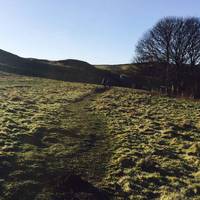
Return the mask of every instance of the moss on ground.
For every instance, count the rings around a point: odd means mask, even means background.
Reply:
[[[62,192],[55,191],[55,187],[59,178],[71,174],[77,174],[99,187],[98,183],[100,183],[105,172],[105,168],[108,158],[106,151],[108,144],[105,134],[104,120],[101,115],[90,112],[90,95],[93,95],[97,86],[93,85],[73,83],[68,83],[44,79],[15,76],[0,76],[1,85],[0,94],[0,115],[1,113],[0,124],[0,191],[2,200],[43,199],[63,199]]]
[[[181,99],[176,99],[152,95],[152,94],[139,91],[134,91],[130,89],[113,88],[100,96],[93,103],[92,107],[98,113],[104,114],[107,120],[108,128],[112,141],[111,150],[113,154],[109,164],[106,180],[109,183],[110,187],[117,188],[116,191],[124,192],[124,196],[120,199],[200,199],[200,182],[199,178],[200,160],[200,130],[199,126],[200,118],[200,103],[189,100]]]
[[[24,200],[28,199],[43,200],[54,200],[73,199],[62,191],[56,189],[59,180],[71,174],[77,174],[94,186],[112,194],[109,199],[159,199],[163,200],[184,199],[200,199],[200,102],[183,99],[176,99],[159,96],[135,90],[122,88],[112,88],[106,92],[94,85],[75,83],[70,83],[45,79],[1,74],[0,80],[0,186],[1,200]],[[94,196],[90,197],[81,194],[78,199],[99,199]],[[66,179],[63,190],[67,190]],[[103,200],[102,193],[99,198]]]

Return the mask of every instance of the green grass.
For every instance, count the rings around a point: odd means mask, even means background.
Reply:
[[[104,114],[107,120],[110,137],[112,138],[112,156],[109,165],[106,180],[113,188],[120,188],[129,199],[150,199],[154,198],[163,199],[200,199],[200,181],[199,177],[200,169],[200,131],[199,127],[200,113],[200,103],[182,99],[174,99],[165,97],[155,96],[151,94],[138,91],[133,91],[129,89],[114,88],[97,98],[93,105],[96,112]]]
[[[44,79],[13,76],[1,76],[1,83],[0,94],[1,98],[0,115],[1,113],[0,124],[0,161],[1,195],[0,199],[41,199],[54,199],[54,182],[51,183],[51,179],[53,180],[60,176],[65,175],[70,172],[80,174],[88,180],[97,180],[103,171],[103,167],[99,164],[95,164],[94,160],[99,156],[103,155],[105,151],[97,151],[104,148],[104,144],[97,148],[101,140],[101,132],[104,128],[101,122],[101,116],[97,116],[87,111],[88,103],[86,100],[81,104],[82,99],[86,99],[89,95],[94,93],[95,85],[68,83]],[[99,175],[95,176],[97,169]],[[91,159],[94,164],[91,165]],[[96,163],[101,161],[97,159]]]
[[[29,199],[44,200],[63,199],[62,194],[55,190],[58,178],[70,173],[81,175],[86,180],[96,187],[112,192],[110,199],[159,199],[164,200],[181,199],[200,199],[200,102],[183,99],[176,99],[158,96],[140,91],[122,88],[112,88],[107,91],[98,93],[96,89],[100,87],[96,85],[63,82],[45,79],[1,74],[0,79],[0,184],[0,200],[25,200]]]

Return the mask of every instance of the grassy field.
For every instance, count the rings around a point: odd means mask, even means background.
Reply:
[[[125,193],[127,199],[200,199],[200,107],[200,103],[187,100],[177,99],[172,99],[165,97],[161,97],[139,91],[133,91],[129,89],[125,89],[113,88],[96,99],[94,107],[99,113],[103,113],[107,119],[109,134],[113,142],[111,149],[112,155],[108,168],[106,180],[114,187]]]
[[[99,86],[86,84],[72,83],[52,80],[11,75],[2,73],[0,77],[0,161],[0,200],[22,200],[33,199],[37,200],[94,199],[159,199],[163,200],[184,199],[200,199],[200,103],[189,100],[168,98],[155,95],[146,92],[122,88],[115,88],[105,91]]]

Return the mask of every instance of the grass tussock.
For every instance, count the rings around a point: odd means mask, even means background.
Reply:
[[[110,135],[112,139],[112,156],[110,161],[106,179],[114,188],[118,188],[125,193],[126,198],[131,199],[198,199],[200,195],[199,185],[200,183],[198,175],[200,166],[200,142],[200,134],[199,123],[200,117],[199,113],[200,109],[200,103],[186,100],[155,96],[149,93],[145,93],[128,89],[113,88],[97,98],[93,105],[94,110],[103,114],[107,119],[107,123]]]
[[[200,114],[200,103],[184,99],[176,99],[158,96],[136,90],[121,88],[113,88],[105,90],[95,85],[72,83],[36,78],[29,78],[20,76],[0,75],[0,82],[0,176],[0,200],[26,199],[45,200],[59,200],[76,198],[81,199],[159,199],[163,200],[192,199],[200,199]],[[76,186],[81,185],[82,190]]]
[[[63,196],[56,195],[55,186],[58,178],[72,173],[79,174],[89,180],[98,179],[98,175],[93,178],[98,169],[99,177],[104,170],[98,163],[99,168],[94,161],[97,155],[102,156],[104,150],[99,152],[96,146],[100,145],[102,128],[101,117],[89,113],[88,102],[80,103],[85,98],[92,94],[97,86],[93,85],[63,82],[37,78],[30,78],[18,76],[1,76],[0,78],[0,112],[1,116],[0,121],[0,186],[1,200],[46,199],[63,199]],[[95,162],[101,162],[101,159]],[[63,193],[60,190],[59,194]],[[89,164],[93,162],[94,165]]]

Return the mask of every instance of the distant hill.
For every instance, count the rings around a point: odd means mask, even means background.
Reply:
[[[74,82],[79,82],[97,84],[101,84],[103,80],[106,80],[110,85],[128,87],[139,89],[150,90],[155,90],[159,91],[163,88],[168,88],[169,92],[174,95],[179,95],[183,93],[186,96],[192,96],[195,89],[195,96],[200,99],[200,85],[196,83],[200,76],[200,68],[193,69],[192,73],[187,69],[190,69],[189,66],[181,66],[181,75],[182,81],[179,80],[179,83],[184,82],[184,86],[179,87],[179,93],[175,94],[171,89],[172,89],[176,74],[176,66],[174,65],[169,66],[168,71],[168,81],[166,78],[166,66],[161,63],[139,63],[129,64],[107,65],[92,65],[86,62],[78,60],[72,59],[61,60],[53,61],[41,59],[29,58],[24,58],[5,51],[0,49],[0,71],[24,75],[42,77],[51,79],[67,81]],[[196,80],[195,84],[189,80]]]
[[[162,64],[150,63],[141,63],[143,64],[137,63],[133,63],[131,64],[127,64],[107,65],[96,65],[95,67],[98,69],[106,70],[124,77],[130,82],[131,87],[133,87],[139,89],[147,89],[147,90],[159,88],[160,86],[164,84],[163,80],[164,80],[165,73],[165,69]]]
[[[182,96],[195,98],[200,100],[200,65],[194,66],[187,64],[180,66],[173,64],[159,63],[153,62],[155,63],[135,63],[131,64],[109,65],[96,65],[96,68],[106,70],[124,77],[127,77],[131,82],[131,87],[153,91],[157,91],[170,96]]]
[[[75,82],[81,82],[99,84],[105,79],[109,80],[110,84],[120,86],[122,85],[120,81],[119,75],[110,71],[102,69],[99,69],[92,65],[86,62],[72,59],[55,61],[43,60],[32,58],[23,58],[0,49],[0,70],[6,72],[24,75],[42,77],[59,80]]]

